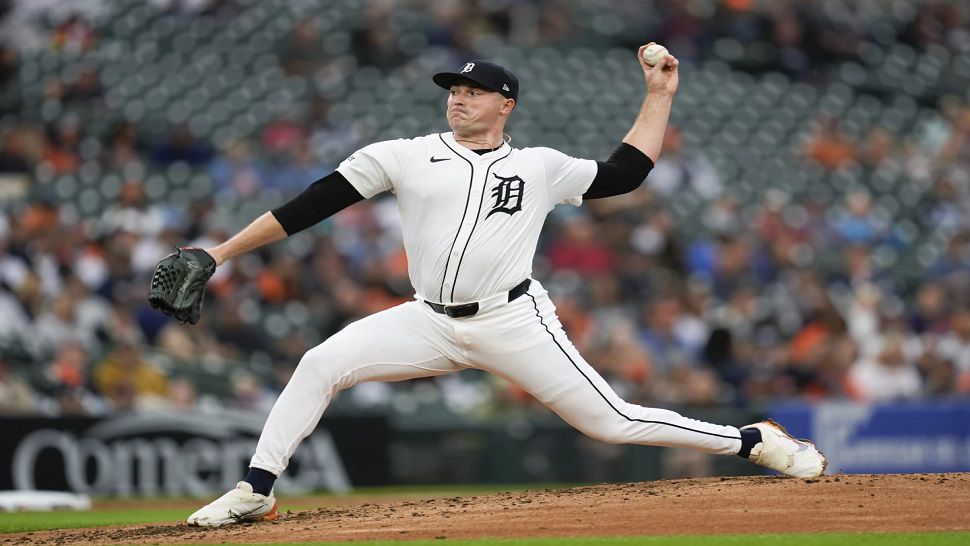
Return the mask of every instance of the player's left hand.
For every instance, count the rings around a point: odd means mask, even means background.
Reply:
[[[672,55],[667,55],[653,66],[647,65],[643,57],[643,53],[646,48],[655,42],[651,42],[641,46],[638,51],[637,57],[645,76],[648,94],[666,94],[672,96],[676,93],[679,83],[679,61]]]
[[[201,248],[181,247],[174,253],[167,256],[158,264],[152,278],[149,293],[149,301],[152,307],[160,310],[166,314],[174,316],[179,322],[195,324],[200,318],[207,280],[214,274],[216,267],[216,260]]]

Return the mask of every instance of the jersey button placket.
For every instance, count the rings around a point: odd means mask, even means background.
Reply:
[[[443,288],[448,292],[442,300],[453,302],[454,300],[450,297],[450,292],[453,282],[457,282],[457,275],[459,271],[460,259],[463,250],[466,246],[472,234],[472,230],[479,210],[479,201],[473,198],[468,200],[467,207],[464,214],[465,220],[460,224],[458,236],[452,249],[450,263],[446,270],[446,279],[454,279],[443,284]],[[471,196],[479,195],[484,189],[484,180],[475,177],[472,182]]]

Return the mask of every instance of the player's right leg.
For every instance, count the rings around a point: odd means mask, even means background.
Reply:
[[[292,455],[301,441],[315,429],[324,411],[337,392],[364,381],[396,381],[444,374],[460,370],[461,366],[443,354],[444,350],[442,324],[431,319],[415,300],[354,322],[305,354],[268,416],[251,462],[250,475],[233,490],[190,516],[188,522],[195,525],[216,526],[244,521],[272,519],[276,518],[276,502],[271,490],[273,481],[285,470]]]

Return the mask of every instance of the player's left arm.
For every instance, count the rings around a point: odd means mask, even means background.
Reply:
[[[651,67],[643,60],[643,52],[652,42],[640,47],[637,57],[644,74],[647,92],[636,120],[620,145],[606,162],[597,161],[597,174],[584,195],[584,199],[595,199],[627,193],[639,187],[659,157],[673,101],[679,82],[678,67],[679,61],[670,54]]]

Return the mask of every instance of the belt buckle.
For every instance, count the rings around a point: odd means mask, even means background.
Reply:
[[[459,305],[445,306],[444,309],[446,315],[452,318],[459,318],[476,314],[479,310],[479,306],[477,302]]]

